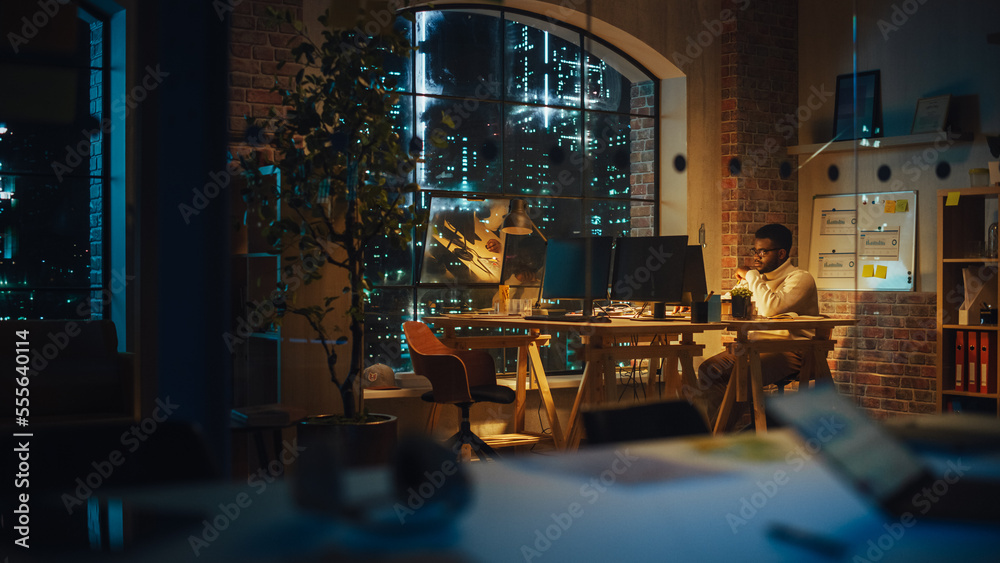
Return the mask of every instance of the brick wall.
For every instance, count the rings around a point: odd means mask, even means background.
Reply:
[[[820,291],[821,314],[857,318],[858,326],[838,329],[834,335],[839,343],[828,361],[842,392],[856,397],[861,405],[878,419],[902,413],[932,413],[936,411],[936,293]]]
[[[746,252],[752,247],[755,230],[766,223],[782,223],[797,232],[797,181],[794,158],[789,163],[785,147],[797,143],[797,132],[788,137],[781,125],[784,116],[795,113],[798,102],[797,2],[793,0],[759,0],[741,9],[733,2],[723,0],[723,8],[730,8],[734,17],[724,22],[721,46],[722,64],[722,191],[722,279],[733,283],[735,269],[746,262]],[[786,164],[785,175],[781,174],[782,162]],[[740,167],[737,172],[731,165],[738,162]]]
[[[648,196],[655,199],[655,174],[653,168],[655,161],[655,122],[654,118],[638,117],[631,117],[630,124],[631,159],[630,166],[630,191],[635,196]],[[652,81],[632,84],[630,95],[630,107],[632,112],[650,116],[655,103],[655,88]],[[633,203],[631,211],[631,235],[636,236],[655,236],[652,205]]]
[[[296,18],[302,19],[302,0],[249,0],[236,4],[231,17],[232,24],[230,48],[230,91],[229,124],[230,143],[234,152],[243,150],[247,147],[245,117],[266,117],[270,108],[280,102],[280,95],[270,90],[274,86],[287,87],[290,79],[301,67],[294,64],[287,64],[281,69],[277,69],[278,61],[291,59],[290,50],[298,40],[291,27],[269,25],[265,19],[267,7],[292,10]],[[267,149],[260,150],[266,153]]]
[[[793,0],[760,0],[749,5],[745,10],[733,9],[734,17],[724,23],[722,42],[722,235],[723,279],[733,284],[735,268],[746,263],[745,253],[752,245],[754,231],[763,224],[775,222],[790,226],[798,242],[798,192],[795,157],[787,156],[786,146],[797,144],[797,130],[782,125],[784,116],[795,113],[798,106],[797,77],[797,3]],[[820,291],[820,305],[822,314],[857,319],[858,326],[836,330],[837,345],[828,362],[841,391],[856,398],[861,406],[878,419],[905,413],[930,413],[936,411],[936,295],[932,293]],[[742,164],[738,172],[729,167],[734,158]],[[791,256],[800,256],[795,247]]]

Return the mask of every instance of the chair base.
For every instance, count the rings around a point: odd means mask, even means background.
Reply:
[[[450,449],[458,454],[460,459],[463,446],[469,445],[478,458],[483,461],[495,461],[503,458],[490,446],[475,434],[470,431],[459,430],[456,434],[453,435],[445,441],[445,445]]]
[[[461,403],[456,405],[461,409],[461,420],[459,430],[445,441],[445,445],[457,454],[461,461],[464,456],[461,452],[467,444],[481,461],[493,461],[502,459],[502,457],[489,445],[471,430],[470,413],[471,403]]]

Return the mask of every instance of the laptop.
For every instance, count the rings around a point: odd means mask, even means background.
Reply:
[[[910,449],[891,436],[888,431],[830,386],[823,385],[803,392],[772,397],[768,400],[767,411],[777,419],[798,431],[812,449],[855,488],[887,513],[905,518],[1000,522],[1000,477],[994,480],[970,475],[969,452],[955,453],[936,472]]]

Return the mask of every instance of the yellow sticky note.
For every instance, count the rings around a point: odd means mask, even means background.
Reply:
[[[959,200],[960,193],[956,191],[953,191],[948,193],[945,204],[947,206],[954,206],[958,204]]]
[[[900,213],[908,211],[908,200],[904,199],[896,200],[895,212]]]
[[[882,279],[886,279],[887,275],[887,267],[883,265],[878,265],[875,269],[875,276]]]
[[[862,277],[866,278],[874,276],[874,268],[872,264],[867,264],[863,266],[862,273]]]
[[[884,213],[894,213],[896,209],[896,200],[886,200],[884,203]]]

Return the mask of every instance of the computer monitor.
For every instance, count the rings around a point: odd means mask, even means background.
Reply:
[[[702,247],[701,245],[688,245],[685,254],[684,272],[682,288],[682,305],[690,306],[691,302],[696,301],[704,300],[708,292],[705,271]]]
[[[591,315],[593,311],[593,301],[607,299],[612,257],[613,238],[609,236],[565,239],[549,239],[546,249],[545,269],[541,295],[543,299],[563,299],[584,300],[583,315]]]
[[[612,280],[611,296],[612,300],[641,301],[654,304],[654,316],[662,317],[666,303],[680,304],[683,300],[684,283],[685,279],[684,273],[687,260],[687,235],[675,235],[671,236],[621,237],[616,242]],[[702,279],[704,274],[702,265]]]

